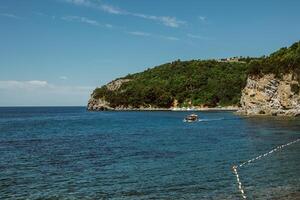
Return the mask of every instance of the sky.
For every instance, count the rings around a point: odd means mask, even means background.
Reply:
[[[67,106],[86,105],[93,89],[107,83],[116,78],[132,73],[139,72],[151,67],[175,60],[203,59],[220,58],[236,56],[258,56],[267,55],[281,47],[288,46],[300,39],[300,0],[253,0],[249,1],[241,0],[109,0],[0,0],[0,106]]]

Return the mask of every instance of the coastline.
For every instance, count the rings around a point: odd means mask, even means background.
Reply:
[[[206,107],[194,107],[188,108],[184,107],[162,108],[121,108],[109,109],[105,111],[169,111],[178,112],[195,111],[238,111],[239,109],[239,107],[235,106],[229,106],[227,107],[214,107],[210,108]],[[88,110],[91,111],[100,111],[98,110]]]
[[[239,107],[235,106],[228,106],[226,107],[211,107],[213,108],[204,107],[188,108],[172,108],[171,111],[238,111],[239,109]]]

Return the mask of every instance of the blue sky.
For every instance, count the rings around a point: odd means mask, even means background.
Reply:
[[[198,0],[152,0],[56,0],[0,0],[0,106],[29,105],[85,105],[92,90],[96,87],[104,84],[118,77],[143,70],[147,68],[177,59],[183,60],[216,58],[236,56],[257,56],[266,55],[284,46],[288,46],[299,40],[300,32],[300,1],[296,0],[283,1],[275,0],[254,0],[250,1],[234,0],[223,1],[219,0],[202,1]]]

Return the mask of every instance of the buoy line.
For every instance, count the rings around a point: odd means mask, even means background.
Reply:
[[[247,198],[245,194],[244,190],[242,186],[242,184],[239,178],[239,173],[238,175],[237,169],[238,167],[237,166],[233,166],[232,168],[234,173],[235,174],[238,185],[238,188],[241,194],[243,199],[246,199]]]
[[[244,167],[255,161],[259,160],[265,157],[270,155],[275,152],[293,144],[300,142],[300,138],[299,138],[295,140],[283,145],[278,146],[270,151],[266,153],[260,155],[254,158],[248,160],[244,162],[239,165],[233,165],[232,169],[235,176],[236,176],[236,180],[238,185],[238,188],[240,192],[243,199],[247,199],[247,197],[243,188],[242,184],[240,180],[240,177],[238,173],[238,168]]]

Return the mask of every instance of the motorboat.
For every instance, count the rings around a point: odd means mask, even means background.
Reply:
[[[194,114],[189,114],[191,115],[186,116],[184,120],[184,122],[193,122],[198,121],[198,115]]]

